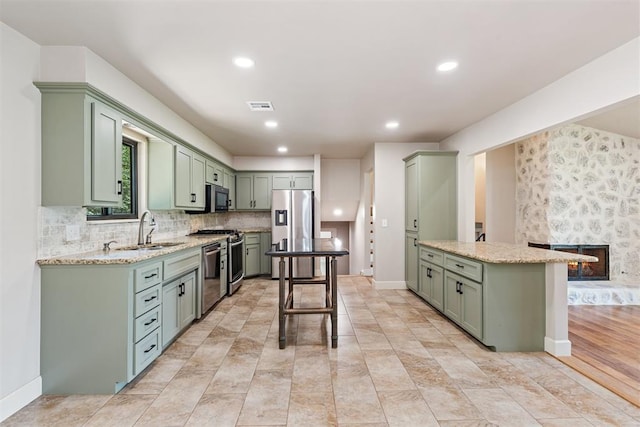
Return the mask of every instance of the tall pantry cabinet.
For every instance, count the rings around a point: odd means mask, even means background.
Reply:
[[[405,280],[408,288],[419,293],[419,284],[418,241],[423,240],[457,240],[457,193],[456,178],[457,152],[445,151],[418,151],[403,159],[405,163]]]

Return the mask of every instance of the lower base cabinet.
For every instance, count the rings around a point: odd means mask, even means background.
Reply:
[[[416,289],[410,288],[419,296],[486,346],[496,351],[544,351],[544,346],[546,307],[545,306],[545,264],[533,264],[489,263],[456,255],[425,246],[420,246],[419,265],[416,269],[419,279]],[[411,245],[411,241],[407,237],[407,250]]]
[[[264,255],[271,247],[271,233],[265,232],[261,233],[245,233],[245,248],[244,263],[245,277],[251,277],[260,275],[271,274],[271,257]]]
[[[162,344],[163,348],[173,341],[176,336],[195,319],[195,311],[196,303],[195,298],[196,278],[195,271],[163,285],[162,324]]]
[[[195,319],[197,273],[200,263],[200,248],[194,248],[133,264],[117,264],[41,265],[41,319],[40,370],[43,394],[113,394],[118,392],[139,374],[160,355],[165,345],[190,324]]]
[[[444,310],[445,315],[461,326],[468,332],[480,340],[483,338],[483,314],[482,285],[446,271],[445,274],[444,287],[445,291]]]

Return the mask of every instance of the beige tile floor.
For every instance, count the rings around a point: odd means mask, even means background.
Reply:
[[[481,346],[407,290],[374,290],[365,278],[346,276],[339,278],[339,347],[331,350],[328,334],[330,323],[324,315],[290,316],[287,322],[288,347],[278,350],[277,281],[249,279],[234,296],[224,300],[202,320],[195,323],[135,381],[116,396],[42,396],[1,424],[8,426],[266,426],[325,426],[329,425],[368,426],[540,426],[640,425],[640,409],[615,395],[545,353],[493,353]],[[304,305],[321,298],[321,286],[308,286],[297,289],[297,301]]]

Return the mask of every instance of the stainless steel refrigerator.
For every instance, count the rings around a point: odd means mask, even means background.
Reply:
[[[310,190],[272,190],[272,222],[271,226],[272,242],[280,244],[285,238],[289,242],[304,239],[314,239],[314,192]],[[314,259],[307,257],[293,258],[293,278],[308,278],[313,277],[314,269]],[[272,278],[279,278],[279,258],[273,256],[272,263]],[[287,261],[285,276],[288,277],[289,266]]]

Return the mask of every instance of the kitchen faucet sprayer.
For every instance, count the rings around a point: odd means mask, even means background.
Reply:
[[[143,230],[144,232],[144,220],[147,214],[150,216],[149,226],[155,227],[156,223],[152,213],[148,210],[145,210],[140,218],[138,234],[138,240],[137,245],[141,245],[145,244],[145,240]],[[151,234],[154,229],[152,229],[146,237],[147,243],[151,243]]]

